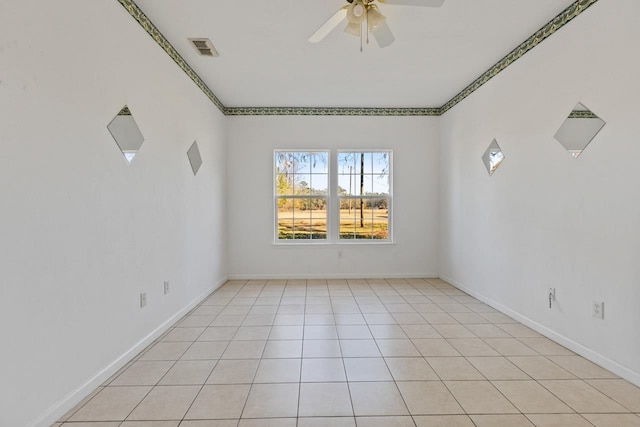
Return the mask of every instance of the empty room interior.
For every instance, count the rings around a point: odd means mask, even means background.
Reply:
[[[640,427],[640,83],[640,2],[636,0],[281,0],[277,1],[189,0],[1,0],[0,5],[0,203],[0,307],[3,344],[0,367],[0,425],[10,427]]]

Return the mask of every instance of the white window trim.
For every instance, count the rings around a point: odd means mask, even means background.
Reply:
[[[394,167],[393,163],[394,155],[392,149],[374,148],[324,149],[307,149],[301,148],[289,149],[273,149],[272,164],[272,185],[273,193],[272,200],[273,216],[272,220],[273,228],[273,245],[280,246],[297,246],[302,245],[306,246],[341,245],[394,245],[393,222],[394,209],[393,204],[393,179]],[[278,198],[276,184],[276,174],[277,176],[275,157],[278,152],[329,152],[328,173],[327,206],[327,239],[278,239],[278,209],[276,201]],[[388,203],[389,207],[388,226],[388,239],[339,239],[339,223],[340,210],[333,207],[339,206],[339,197],[337,193],[338,181],[338,154],[348,152],[389,152],[389,190]],[[309,198],[306,196],[292,196],[292,198]],[[349,196],[358,200],[361,196]]]
[[[339,202],[340,198],[337,194],[338,180],[338,157],[340,153],[379,153],[384,152],[389,153],[389,188],[388,203],[389,207],[388,226],[388,239],[340,239],[339,232],[340,209],[334,209],[335,220],[337,225],[335,229],[334,243],[342,245],[348,244],[357,245],[368,244],[372,245],[389,244],[393,244],[393,177],[393,150],[382,148],[346,148],[336,150],[332,154],[334,157],[332,163],[336,172],[332,177],[335,181],[332,187],[334,199],[332,201],[332,206],[339,206]],[[343,196],[342,198],[360,199],[360,196]]]
[[[308,149],[299,148],[295,149],[273,149],[272,164],[273,169],[272,178],[273,198],[272,196],[273,212],[273,243],[276,245],[321,245],[330,243],[332,225],[330,217],[332,188],[331,175],[332,168],[331,155],[331,149]],[[326,216],[327,224],[327,239],[278,239],[278,205],[276,201],[283,196],[277,194],[276,178],[277,174],[275,158],[277,152],[321,153],[327,153],[329,156],[327,167],[328,184],[327,193],[327,212]],[[309,196],[291,195],[285,198],[302,199],[308,199]]]

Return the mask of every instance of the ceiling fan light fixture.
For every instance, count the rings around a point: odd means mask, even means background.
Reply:
[[[355,0],[348,6],[347,13],[347,18],[350,23],[357,24],[361,24],[365,20],[367,13],[366,7],[361,0]]]
[[[375,6],[370,6],[368,10],[367,17],[368,24],[369,28],[369,31],[373,31],[386,20],[385,16],[381,14]]]
[[[350,22],[344,30],[345,33],[358,37],[362,36],[361,35],[361,24],[351,23]]]
[[[387,47],[392,44],[396,40],[391,30],[384,19],[375,29],[374,31],[370,31],[378,43],[379,47],[383,48]]]

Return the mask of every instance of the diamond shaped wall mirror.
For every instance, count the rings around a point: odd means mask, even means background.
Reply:
[[[574,158],[578,157],[604,126],[605,122],[579,102],[569,115],[555,135],[555,137]]]
[[[198,146],[195,140],[187,152],[187,154],[194,176],[196,175],[199,169],[202,164],[202,161]]]
[[[130,163],[137,153],[144,141],[144,138],[133,117],[129,108],[125,105],[114,119],[107,125],[108,129],[124,156],[126,160]]]
[[[495,138],[489,146],[483,155],[482,160],[490,176],[493,174],[501,164],[505,157]]]

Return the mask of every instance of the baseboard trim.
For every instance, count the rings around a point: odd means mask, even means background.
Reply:
[[[413,274],[399,273],[373,274],[369,273],[361,274],[343,274],[324,273],[320,274],[229,274],[229,280],[250,280],[289,279],[358,279],[369,278],[373,279],[392,278],[398,278],[415,279],[419,278],[430,279],[434,279],[438,278],[438,274],[434,273],[419,273]]]
[[[106,367],[99,372],[86,382],[53,405],[34,421],[29,425],[33,427],[49,427],[77,405],[94,390],[101,385],[156,339],[168,330],[172,325],[196,306],[228,280],[227,277],[225,277],[199,295],[180,310],[164,322],[153,331],[143,338],[131,348]]]
[[[595,363],[628,381],[640,387],[640,373],[634,371],[600,354],[565,336],[560,334],[509,308],[496,301],[481,294],[461,284],[449,277],[445,276],[441,276],[440,278],[466,293],[527,326],[546,337],[564,346],[574,352]]]

